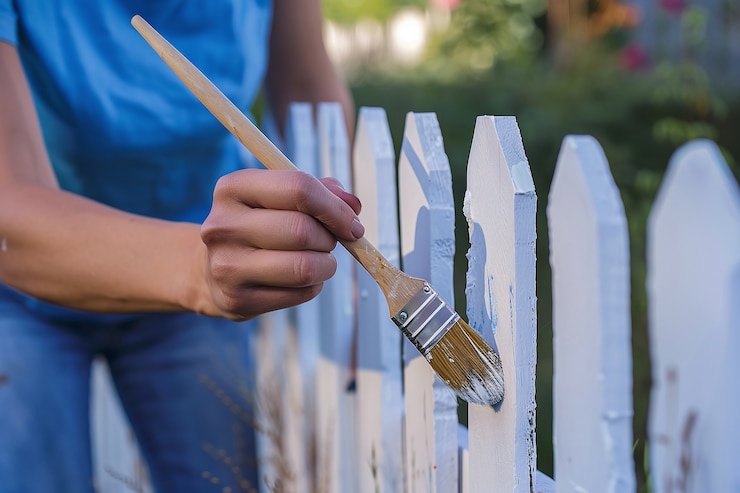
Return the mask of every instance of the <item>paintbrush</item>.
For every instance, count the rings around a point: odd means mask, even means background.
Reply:
[[[349,252],[373,277],[384,294],[393,321],[427,360],[439,377],[461,398],[469,402],[490,405],[496,404],[503,398],[504,386],[502,364],[499,356],[437,293],[425,280],[409,276],[394,266],[364,237],[356,241],[339,240]],[[285,155],[214,85],[186,58],[142,18],[137,15],[132,18],[132,24],[185,85],[238,140],[268,169],[297,169]]]

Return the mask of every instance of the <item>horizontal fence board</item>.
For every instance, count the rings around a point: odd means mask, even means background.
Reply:
[[[390,318],[386,300],[374,279],[363,269],[358,269],[357,287],[358,297],[357,374],[358,492],[377,493],[403,492],[403,468],[402,439],[403,411],[401,333]],[[393,265],[399,267],[400,252],[397,214],[395,154],[385,111],[380,108],[360,108],[353,153],[354,192],[364,204],[361,218],[366,230],[365,235]]]
[[[649,448],[654,491],[659,493],[740,491],[740,440],[737,419],[740,400],[740,381],[738,370],[738,332],[740,325],[738,314],[740,266],[740,191],[716,145],[707,141],[695,141],[681,147],[672,158],[649,219],[648,236],[648,277],[651,356],[653,380],[649,421]]]
[[[404,271],[410,275],[426,279],[450,305],[454,306],[452,272],[455,242],[454,237],[454,208],[450,169],[436,116],[432,113],[408,113],[406,120],[399,164],[399,197],[402,261]],[[455,491],[458,486],[457,403],[455,396],[435,374],[426,359],[405,339],[404,352],[404,383],[406,414],[404,431],[405,437],[406,491],[410,493]]]
[[[494,484],[497,491],[529,493],[534,486],[536,465],[534,392],[536,357],[535,228],[536,194],[516,122],[513,117],[482,116],[477,118],[467,171],[467,189],[464,208],[469,228],[470,246],[466,291],[468,317],[471,325],[490,344],[499,350],[504,370],[505,392],[503,400],[495,407],[469,404],[470,493],[488,492]]]
[[[617,492],[635,492],[634,463],[632,456],[632,383],[629,238],[624,208],[604,153],[596,140],[589,136],[568,136],[563,141],[550,191],[547,213],[548,218],[553,287],[554,418],[555,470],[558,492],[600,491]]]

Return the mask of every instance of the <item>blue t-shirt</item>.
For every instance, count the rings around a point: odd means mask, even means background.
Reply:
[[[271,0],[0,0],[0,39],[16,45],[31,88],[49,155],[61,188],[129,212],[173,220],[202,222],[210,209],[216,179],[245,165],[246,153],[233,136],[192,95],[129,23],[132,16],[139,13],[210,78],[240,108],[247,113],[262,83],[266,67],[271,14]],[[8,289],[0,283],[0,296],[17,296],[35,312],[62,319],[116,320],[122,317],[88,314],[47,304]]]
[[[175,76],[130,24],[131,17],[138,13],[197,66],[241,109],[248,112],[261,84],[266,67],[271,11],[270,0],[0,0],[0,39],[16,44],[33,93],[48,152],[62,188],[126,211],[168,219],[201,222],[210,210],[213,188],[218,177],[244,166],[244,153],[240,145]]]

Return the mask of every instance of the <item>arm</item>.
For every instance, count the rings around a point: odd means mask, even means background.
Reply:
[[[328,57],[322,38],[322,15],[320,7],[320,0],[274,0],[274,9],[270,42],[270,56],[265,82],[267,97],[280,129],[284,128],[288,105],[292,102],[308,102],[337,101],[343,106],[349,137],[353,139],[355,114],[354,106],[349,90]]]
[[[190,310],[209,315],[243,319],[277,308],[303,302],[317,294],[323,281],[333,274],[336,263],[329,252],[334,245],[334,235],[353,239],[351,227],[360,204],[331,181],[325,185],[297,171],[281,175],[261,170],[238,172],[223,178],[215,190],[213,211],[204,225],[168,222],[125,213],[58,189],[44,144],[28,86],[15,47],[0,41],[0,152],[0,281],[38,298],[73,308],[102,312],[174,311]],[[263,233],[275,230],[274,222],[295,226],[283,228],[278,239]]]

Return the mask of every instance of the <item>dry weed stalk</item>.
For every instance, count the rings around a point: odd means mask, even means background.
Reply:
[[[316,433],[310,433],[308,447],[307,466],[320,474],[313,475],[309,482],[310,492],[298,492],[296,471],[294,471],[287,457],[286,442],[283,433],[285,426],[285,410],[282,397],[283,390],[280,379],[274,371],[267,375],[262,375],[260,384],[256,386],[256,396],[246,386],[243,390],[244,399],[252,408],[257,410],[256,417],[231,400],[212,380],[205,376],[200,377],[201,382],[208,387],[235,416],[241,422],[268,438],[270,445],[270,452],[266,460],[274,472],[274,477],[264,476],[265,483],[271,493],[326,493],[330,492],[331,478],[329,473],[331,469],[329,460],[331,449],[330,439],[325,445],[324,460],[320,460]],[[203,449],[215,458],[225,461],[232,460],[223,450],[217,451],[207,443]],[[247,479],[241,478],[242,491],[253,491],[246,487]],[[331,421],[327,427],[330,436],[335,432]]]

